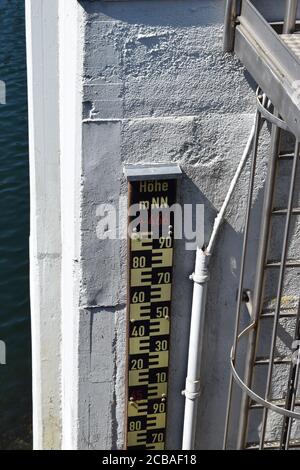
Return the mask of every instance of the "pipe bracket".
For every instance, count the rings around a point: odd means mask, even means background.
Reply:
[[[186,388],[180,393],[183,395],[188,399],[191,400],[195,400],[201,395],[200,384],[200,380],[192,381],[187,379],[186,382]]]
[[[194,273],[189,276],[189,279],[198,284],[202,284],[206,283],[209,279],[209,274],[197,275]]]

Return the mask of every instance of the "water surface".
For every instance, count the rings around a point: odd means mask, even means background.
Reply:
[[[0,367],[0,449],[9,448],[27,448],[31,446],[31,375],[30,352],[30,333],[28,263],[29,209],[27,107],[24,0],[0,0],[0,79],[6,83],[6,105],[0,104],[0,207],[1,211],[0,230],[0,339],[5,341],[7,350],[7,365]]]

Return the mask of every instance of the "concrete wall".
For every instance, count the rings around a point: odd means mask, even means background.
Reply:
[[[119,1],[65,0],[57,6],[59,57],[59,108],[51,119],[60,121],[59,148],[53,154],[57,159],[54,170],[60,173],[49,190],[49,201],[56,206],[60,224],[55,229],[62,237],[61,272],[52,275],[61,281],[55,292],[61,306],[56,309],[62,336],[55,332],[60,353],[57,367],[52,365],[50,370],[63,378],[57,389],[62,404],[56,415],[62,422],[62,447],[86,449],[122,448],[124,444],[126,258],[126,243],[122,240],[100,240],[97,236],[100,203],[118,205],[121,195],[126,196],[127,188],[123,173],[123,163],[178,162],[184,173],[179,196],[181,203],[205,204],[205,239],[209,237],[216,212],[220,207],[245,145],[253,122],[254,93],[241,65],[231,56],[222,54],[222,39],[224,0],[137,0]],[[232,340],[243,221],[247,190],[248,167],[238,186],[217,244],[209,285],[204,365],[197,434],[197,448],[221,448],[229,370],[229,351]],[[175,251],[174,290],[172,321],[168,424],[168,449],[179,449],[181,444],[184,398],[180,395],[185,383],[192,289],[190,278],[194,265],[194,252],[185,250],[185,242],[178,240]],[[45,278],[33,281],[33,325],[39,325],[39,309],[41,304],[36,295],[37,288],[45,286]],[[257,209],[261,204],[261,191],[264,180],[265,163],[261,158],[255,195]],[[49,240],[50,234],[33,225],[31,230],[39,238]],[[31,142],[32,169],[41,156],[35,153]],[[43,309],[44,318],[54,318],[47,304]],[[42,364],[43,355],[35,351],[34,363]],[[36,432],[49,425],[48,419],[44,417]],[[60,439],[43,445],[56,448],[60,446]],[[43,187],[33,194],[34,201],[41,197]],[[253,237],[252,250],[254,255],[258,238],[257,234]],[[45,149],[41,166],[47,172]],[[40,126],[36,121],[31,130],[32,136]],[[36,92],[39,98],[47,95],[46,90]],[[54,0],[38,0],[45,6]],[[38,344],[39,338],[34,335],[33,344]],[[43,328],[53,337],[46,323]],[[37,396],[34,407],[41,407]],[[254,284],[251,273],[248,285]],[[35,382],[41,379],[35,371]],[[45,132],[44,142],[50,142]],[[55,199],[60,192],[60,203]]]
[[[99,241],[95,235],[97,220],[95,213],[98,204],[108,202],[117,205],[120,195],[126,195],[126,184],[122,175],[123,163],[171,161],[179,163],[184,172],[180,193],[180,202],[205,204],[205,232],[207,241],[217,209],[221,204],[248,137],[253,120],[254,96],[241,67],[233,58],[222,54],[222,38],[224,2],[216,0],[138,0],[122,2],[80,1],[84,11],[83,134],[82,252],[82,282],[81,303],[86,306],[82,312],[82,319],[93,341],[91,346],[82,338],[90,365],[89,377],[82,371],[84,377],[81,392],[85,397],[88,386],[91,400],[83,405],[82,414],[87,416],[87,406],[91,409],[90,423],[80,445],[87,445],[87,431],[92,429],[89,444],[90,448],[121,447],[123,442],[124,390],[124,331],[126,288],[126,250],[123,242]],[[227,221],[218,243],[208,298],[206,341],[206,363],[203,381],[203,394],[200,403],[197,448],[220,448],[224,423],[225,399],[229,368],[228,363],[229,346],[232,339],[238,260],[241,248],[242,217],[245,209],[246,181],[245,175],[229,212]],[[194,252],[185,251],[184,242],[178,241],[176,245],[174,296],[172,318],[170,389],[168,419],[168,448],[179,449],[181,442],[184,399],[181,394],[185,381],[192,288],[189,276],[193,270]]]

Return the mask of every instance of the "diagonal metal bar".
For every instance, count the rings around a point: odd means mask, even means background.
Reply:
[[[258,146],[259,138],[262,121],[261,113],[257,110],[256,115],[256,121],[254,141],[253,145],[251,169],[248,191],[248,203],[246,212],[243,245],[241,261],[240,276],[238,295],[236,316],[234,333],[233,356],[233,361],[235,365],[238,339],[238,333],[240,321],[241,309],[243,293],[243,289],[245,269],[249,231],[251,207],[252,203],[254,186]],[[229,431],[233,388],[233,376],[231,372],[230,377],[225,423],[225,428],[223,444],[223,449],[227,448],[228,435]]]
[[[258,322],[262,306],[262,301],[264,289],[265,267],[269,245],[270,231],[270,221],[273,205],[273,198],[276,172],[280,145],[281,129],[274,125],[272,127],[272,139],[271,156],[268,168],[268,172],[266,180],[262,218],[262,223],[260,237],[260,242],[258,256],[256,281],[255,283],[253,305],[253,319],[255,323],[255,328],[249,333],[248,350],[245,365],[245,377],[244,382],[248,388],[252,386],[253,372],[253,366],[256,353],[259,324]],[[245,392],[242,397],[241,405],[237,447],[241,449],[245,448],[248,424],[249,402],[249,397]]]

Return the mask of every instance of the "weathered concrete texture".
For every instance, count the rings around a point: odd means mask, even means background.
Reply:
[[[35,448],[91,449],[121,449],[124,445],[126,406],[125,398],[127,253],[126,240],[117,238],[126,224],[126,211],[120,209],[120,200],[126,207],[127,185],[123,173],[123,163],[178,162],[184,171],[178,195],[181,204],[203,204],[205,208],[204,237],[208,240],[216,214],[222,203],[247,141],[255,109],[253,84],[239,63],[231,56],[222,54],[222,37],[224,0],[135,0],[122,1],[88,0],[61,2],[51,0],[28,0],[27,5],[32,217],[31,254],[31,287],[32,291]],[[196,448],[219,449],[222,443],[229,372],[229,352],[232,341],[249,168],[248,164],[240,179],[226,216],[211,264],[211,278],[208,291],[202,383],[196,442]],[[186,250],[185,240],[177,240],[175,252],[169,387],[167,448],[181,448],[184,401],[181,392],[185,385],[192,292],[193,287],[189,277],[194,268],[195,252]],[[253,287],[267,155],[269,151],[269,128],[264,128],[260,141],[246,281],[249,288]],[[290,350],[294,322],[281,322],[277,351],[282,354]],[[286,277],[284,288],[284,302],[287,309],[298,293],[300,275]],[[281,169],[276,205],[286,206],[285,189],[290,171],[288,164]],[[267,279],[265,304],[274,304],[277,272]],[[281,223],[274,227],[272,256],[276,257],[283,230]],[[117,207],[115,239],[111,239],[113,229],[104,217]],[[278,395],[287,374],[279,368],[273,394]],[[269,434],[276,438],[279,422],[278,417],[271,416]],[[255,419],[250,424],[251,439],[257,438],[260,423]],[[262,332],[262,354],[269,343],[270,329]],[[263,387],[266,374],[262,373],[255,378],[259,389]],[[296,245],[292,244],[289,254],[296,259]],[[292,231],[299,239],[300,226],[295,224]],[[235,410],[233,430],[237,427]]]
[[[124,403],[124,396],[121,391],[116,394],[117,374],[117,368],[124,369],[123,360],[119,360],[118,353],[117,335],[119,331],[118,324],[124,320],[124,310],[106,309],[82,309],[80,315],[80,339],[79,355],[81,363],[80,367],[82,371],[79,383],[79,394],[82,398],[79,402],[79,425],[80,429],[78,447],[84,449],[112,449],[118,447],[118,433],[120,432],[117,428],[118,421],[117,412],[119,399]]]
[[[81,208],[81,282],[80,375],[80,395],[85,399],[80,405],[79,419],[82,425],[79,441],[80,448],[122,448],[125,408],[125,360],[126,244],[124,240],[99,240],[99,204],[118,206],[120,197],[127,195],[127,184],[121,173],[123,163],[178,162],[184,171],[179,193],[180,203],[205,204],[205,241],[209,238],[214,218],[222,203],[245,146],[253,121],[255,98],[252,81],[234,57],[222,54],[222,31],[224,2],[220,0],[143,0],[118,2],[81,0],[80,4],[84,10],[83,129]],[[222,447],[227,389],[229,376],[229,353],[232,340],[242,241],[242,231],[246,204],[249,169],[248,164],[237,187],[218,240],[211,266],[211,278],[208,295],[204,361],[197,433],[197,448],[213,449]],[[168,422],[168,449],[179,449],[181,445],[184,398],[180,395],[185,383],[192,287],[189,277],[194,267],[194,252],[186,250],[184,241],[177,241],[175,252],[174,287],[172,318]],[[255,258],[259,236],[258,231],[266,169],[266,156],[269,150],[269,128],[262,133],[254,196],[254,207],[247,279],[249,287],[254,287]],[[258,423],[254,422],[251,429],[252,437],[257,437]],[[283,333],[281,351],[290,344]],[[282,383],[285,374],[278,372],[278,384]],[[293,328],[286,324],[283,330],[288,333]],[[265,331],[263,339],[269,338],[270,332]],[[124,213],[119,224],[124,225]],[[270,291],[270,300],[275,295]]]
[[[83,175],[82,210],[82,269],[83,277],[82,281],[81,304],[91,306],[116,306],[120,304],[121,298],[124,303],[124,295],[120,289],[116,288],[120,284],[121,270],[121,261],[119,256],[120,244],[118,240],[100,240],[97,236],[97,224],[100,218],[96,216],[99,204],[109,203],[118,208],[120,191],[120,183],[122,176],[122,169],[120,153],[120,123],[104,122],[91,123],[84,123],[83,130],[83,158],[82,169]]]
[[[224,56],[220,47],[221,42],[223,15],[223,1],[201,1],[195,0],[170,2],[155,0],[150,3],[146,1],[130,1],[125,3],[87,2],[82,3],[89,15],[90,22],[87,26],[88,48],[85,59],[85,75],[90,85],[94,85],[97,90],[92,101],[95,107],[97,117],[103,117],[102,108],[106,114],[106,100],[115,101],[114,105],[122,105],[123,117],[178,115],[196,115],[203,110],[224,110],[240,112],[245,107],[249,108],[251,101],[247,92],[247,86],[242,73],[235,75],[235,87],[232,86],[232,70],[241,71],[241,67]],[[101,99],[104,89],[108,91],[102,107]],[[111,117],[115,117],[115,109],[113,105]],[[222,93],[220,94],[219,84],[222,83]],[[210,74],[213,68],[215,77]]]
[[[222,31],[224,2],[216,0],[167,0],[112,2],[80,1],[85,13],[85,24],[83,106],[82,234],[82,282],[81,301],[88,324],[98,316],[100,329],[105,325],[106,335],[95,337],[94,350],[86,351],[86,362],[99,358],[101,365],[96,373],[97,383],[93,382],[90,370],[82,385],[91,394],[82,411],[82,418],[91,412],[80,446],[84,448],[122,446],[125,407],[124,396],[124,358],[125,332],[124,317],[115,311],[123,308],[126,296],[126,249],[124,242],[98,239],[95,234],[97,206],[102,203],[118,204],[119,197],[127,192],[126,182],[122,178],[122,163],[174,161],[180,163],[185,173],[179,195],[181,203],[205,204],[205,235],[207,241],[217,209],[221,204],[246,142],[253,121],[254,95],[242,68],[233,58],[222,53]],[[200,402],[197,447],[220,448],[223,431],[225,399],[229,368],[228,363],[229,345],[231,341],[241,237],[242,217],[245,211],[246,181],[244,175],[235,198],[236,208],[231,208],[217,247],[216,260],[213,264],[207,316],[207,340],[210,357],[206,358],[203,394]],[[185,382],[192,286],[187,276],[193,271],[194,253],[185,250],[184,241],[176,243],[172,324],[168,432],[168,448],[180,449],[184,401],[181,392]],[[119,359],[113,368],[102,360],[113,361],[115,353]],[[116,331],[116,317],[122,320]],[[99,423],[93,418],[98,413]],[[113,405],[119,396],[118,406]]]

